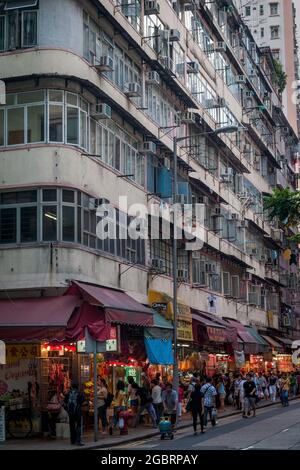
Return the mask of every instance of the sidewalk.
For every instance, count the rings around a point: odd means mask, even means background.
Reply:
[[[3,450],[84,450],[102,448],[107,448],[142,440],[159,435],[159,432],[150,427],[141,426],[135,429],[130,427],[128,435],[120,435],[118,431],[112,436],[99,434],[98,441],[94,443],[93,432],[86,433],[84,437],[85,446],[81,447],[71,446],[68,440],[41,438],[40,437],[22,440],[9,440],[3,444],[0,444],[0,451]],[[192,420],[190,414],[186,414],[181,417],[178,425],[178,429],[183,429],[192,426]],[[218,413],[218,420],[231,416],[242,415],[240,411],[235,410],[231,408],[222,413]],[[273,403],[265,400],[260,402],[258,409],[264,408],[280,404],[279,400]],[[299,395],[298,397],[289,399],[292,401],[300,398]]]

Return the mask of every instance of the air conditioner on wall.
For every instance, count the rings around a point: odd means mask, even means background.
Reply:
[[[147,15],[152,15],[159,14],[160,12],[160,6],[158,2],[154,0],[147,1],[147,0],[145,1],[144,14]]]
[[[112,114],[112,110],[110,106],[104,103],[100,103],[93,105],[91,108],[91,117],[93,117],[95,119],[111,119]]]
[[[181,112],[177,114],[179,114],[179,118],[182,123],[191,123],[191,124],[196,122],[196,117],[195,113],[191,112]]]
[[[165,270],[165,261],[163,259],[157,258],[152,258],[151,261],[151,267],[156,270],[162,272],[166,271]]]
[[[241,84],[245,85],[247,82],[246,77],[243,75],[237,75],[235,78],[235,83],[237,84]]]
[[[187,281],[189,277],[189,271],[186,269],[178,269],[177,272],[177,278],[180,282],[180,280],[185,281]]]
[[[187,73],[196,73],[200,72],[200,66],[198,62],[192,61],[191,62],[187,62]]]
[[[141,86],[140,84],[136,82],[131,82],[133,83],[127,83],[125,87],[125,91],[124,92],[127,97],[139,97],[142,95]]]
[[[103,56],[98,59],[99,58],[94,57],[94,66],[97,70],[97,71],[102,72],[109,71],[107,72],[113,71],[114,67],[114,63],[113,58],[112,58],[109,56]]]
[[[169,32],[169,41],[171,42],[175,42],[180,41],[180,34],[179,30],[175,29],[170,29]]]
[[[215,45],[215,51],[218,52],[226,52],[227,50],[227,46],[225,42],[221,41],[222,42],[217,42]]]
[[[145,80],[147,84],[158,85],[160,84],[160,77],[158,73],[159,72],[153,71],[148,71],[146,74],[146,78]]]
[[[140,142],[138,146],[140,154],[141,153],[143,153],[152,155],[156,155],[157,149],[157,147],[155,143],[151,141],[147,141],[143,142]]]

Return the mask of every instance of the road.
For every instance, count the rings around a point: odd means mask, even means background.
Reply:
[[[159,437],[149,438],[149,439],[126,444],[111,448],[111,450],[118,450],[122,449],[132,450],[136,449],[145,450],[156,450],[160,451],[167,450],[249,450],[253,449],[272,450],[284,449],[295,450],[300,450],[300,400],[296,400],[291,402],[289,407],[284,408],[280,405],[276,405],[263,409],[257,411],[256,417],[251,417],[244,419],[240,416],[234,416],[221,419],[214,429],[208,424],[205,434],[200,434],[194,437],[192,427],[184,429],[178,430],[173,441],[169,440],[161,441]]]

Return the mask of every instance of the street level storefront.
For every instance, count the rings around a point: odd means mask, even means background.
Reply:
[[[192,318],[191,308],[182,301],[183,300],[178,299],[177,306],[177,328],[178,350],[178,365],[180,373],[186,373],[192,366],[190,359],[194,352]],[[167,293],[152,290],[148,290],[148,302],[150,307],[157,312],[173,325],[174,320],[173,307],[173,299]],[[167,367],[164,374],[171,379],[170,371],[171,372],[170,367]]]
[[[124,372],[124,378],[132,373],[133,368],[137,376],[140,370],[138,360],[146,359],[146,355],[142,356],[136,348],[140,340],[145,352],[143,326],[153,327],[153,311],[137,302],[122,291],[84,283],[74,282],[65,296],[24,299],[0,300],[0,339],[6,343],[7,363],[0,367],[0,398],[10,406],[30,408],[35,419],[34,431],[38,432],[42,430],[43,415],[46,411],[50,399],[55,393],[64,394],[68,389],[72,380],[79,381],[82,385],[89,381],[92,373],[90,356],[79,352],[85,340],[86,333],[102,347],[102,359],[99,355],[99,371],[112,370],[118,365]],[[116,372],[107,375],[111,380],[111,389],[117,379]],[[130,332],[127,328],[139,329],[138,334]]]
[[[257,373],[262,372],[262,373],[267,372],[266,365],[266,361],[271,358],[272,360],[272,354],[270,345],[267,342],[258,332],[254,326],[246,326],[247,331],[250,333],[257,342],[257,354],[250,354],[245,364],[245,369],[248,373],[248,371],[253,371]]]
[[[228,340],[228,336],[227,327],[223,324],[216,322],[214,316],[192,309],[193,329],[194,344],[196,349],[200,352],[202,374],[212,376],[219,372],[223,371],[227,372],[231,370],[234,362],[233,359],[233,350]]]
[[[270,346],[272,350],[272,358],[266,362],[266,368],[269,370],[273,370],[277,373],[291,372],[296,369],[293,364],[292,359],[291,347],[292,341],[287,338],[277,336],[273,336],[262,334],[263,338],[267,341]]]

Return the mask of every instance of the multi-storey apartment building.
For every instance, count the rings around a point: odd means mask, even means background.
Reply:
[[[6,105],[0,107],[0,289],[2,298],[61,295],[73,280],[122,289],[143,304],[149,304],[148,292],[161,292],[172,298],[172,239],[100,240],[96,234],[97,217],[96,210],[99,200],[109,201],[117,210],[117,233],[130,225],[131,217],[118,198],[127,195],[128,206],[137,203],[167,208],[170,202],[172,182],[173,137],[188,137],[178,145],[178,203],[198,202],[205,205],[204,247],[196,252],[186,251],[184,240],[178,242],[178,295],[181,302],[191,308],[236,320],[245,325],[255,325],[263,331],[292,332],[296,330],[295,297],[298,279],[297,247],[290,247],[280,226],[270,224],[263,210],[263,196],[276,187],[295,187],[294,160],[298,137],[283,113],[275,82],[271,50],[267,47],[260,48],[231,1],[189,1],[173,3],[167,0],[126,2],[109,0],[25,0],[21,2],[5,1],[0,3],[0,78],[6,82]],[[218,128],[231,125],[240,126],[235,133],[212,133]],[[287,246],[292,252],[288,258],[281,255]]]
[[[298,104],[294,93],[297,88],[297,82],[299,79],[299,68],[298,47],[296,29],[296,9],[293,0],[280,0],[276,1],[258,0],[253,1],[237,0],[238,5],[244,21],[250,29],[257,44],[261,47],[269,46],[271,48],[273,55],[282,65],[284,70],[287,75],[287,85],[282,100],[286,116],[297,133],[297,120],[298,116],[297,112]]]

